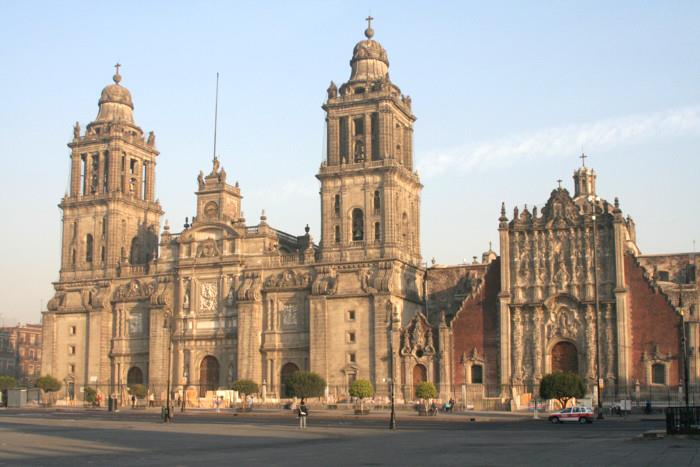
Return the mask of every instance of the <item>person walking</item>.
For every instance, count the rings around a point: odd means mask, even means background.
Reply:
[[[136,396],[132,394],[131,398],[132,408],[133,409],[135,409],[136,403]]]
[[[306,407],[304,398],[302,398],[298,407],[298,409],[299,427],[302,429],[306,428],[307,424],[308,408]]]

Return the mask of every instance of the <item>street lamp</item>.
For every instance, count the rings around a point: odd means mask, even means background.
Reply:
[[[172,326],[170,313],[164,313],[164,329],[167,329],[168,333],[168,364],[167,364],[166,405],[163,419],[164,423],[171,421],[171,412],[170,414],[171,406],[171,369],[172,347]]]
[[[597,258],[597,224],[596,217],[598,197],[589,196],[588,200],[591,204],[593,210],[591,216],[593,227],[593,268],[594,290],[595,316],[595,341],[596,363],[596,377],[597,399],[597,419],[604,419],[603,412],[601,388],[600,367],[599,334],[599,303],[598,280],[598,275],[597,271],[598,267]]]
[[[678,301],[678,307],[681,318],[681,340],[683,363],[683,370],[684,374],[683,378],[684,384],[684,393],[686,412],[689,407],[689,369],[687,351],[686,333],[685,324],[685,313],[683,308],[682,295],[682,285],[679,280],[678,287],[678,292],[679,296]]]
[[[396,430],[395,404],[394,385],[394,360],[393,337],[393,313],[390,319],[390,331],[389,335],[390,341],[390,376],[389,380],[390,388],[390,415],[389,430]]]

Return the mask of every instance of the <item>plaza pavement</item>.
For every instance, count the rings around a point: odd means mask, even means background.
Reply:
[[[387,430],[388,416],[386,412],[359,417],[343,410],[317,410],[311,413],[308,429],[300,431],[291,412],[272,409],[261,409],[241,414],[191,409],[177,416],[175,423],[161,423],[158,409],[137,410],[125,409],[115,414],[104,411],[75,409],[0,410],[0,466],[31,465],[62,466],[85,465],[126,466],[202,466],[207,465],[360,466],[525,465],[700,465],[700,440],[684,437],[644,440],[639,435],[646,430],[663,428],[663,421],[658,417],[637,416],[599,421],[589,425],[554,425],[543,420],[533,421],[530,414],[487,413],[441,414],[436,417],[418,417],[408,412],[398,412],[398,431]]]

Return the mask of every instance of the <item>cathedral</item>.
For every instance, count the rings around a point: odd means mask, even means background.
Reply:
[[[264,213],[253,223],[242,217],[242,187],[230,183],[218,158],[195,178],[196,214],[180,232],[171,231],[155,193],[157,150],[154,132],[145,133],[134,121],[134,104],[117,65],[113,83],[102,89],[97,117],[82,130],[76,122],[70,147],[70,189],[59,205],[63,213],[60,276],[43,317],[43,372],[63,381],[66,399],[80,399],[85,386],[110,394],[141,383],[160,399],[168,388],[198,398],[243,378],[257,382],[265,399],[285,397],[284,380],[297,370],[315,371],[326,380],[328,399],[344,400],[354,379],[370,379],[379,398],[394,392],[400,401],[414,400],[414,386],[423,381],[433,381],[442,399],[452,398],[484,408],[527,402],[543,375],[555,371],[574,371],[584,378],[592,395],[599,385],[611,398],[649,391],[678,394],[686,361],[692,385],[698,381],[698,287],[695,255],[640,255],[633,219],[624,216],[617,198],[611,204],[596,194],[596,173],[584,164],[575,171],[573,195],[559,183],[541,209],[515,208],[510,220],[503,205],[497,223],[500,254],[490,249],[472,263],[449,266],[423,263],[420,251],[420,179],[413,167],[413,116],[410,99],[389,77],[387,51],[375,40],[371,22],[352,51],[350,79],[339,86],[331,81],[323,107],[326,114],[326,156],[316,175],[320,183],[321,237],[317,244],[308,232],[296,236],[271,227]]]

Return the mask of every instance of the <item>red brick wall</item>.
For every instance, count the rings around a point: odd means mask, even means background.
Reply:
[[[628,289],[628,301],[631,337],[630,341],[631,349],[631,366],[632,384],[636,379],[642,384],[650,383],[647,379],[645,367],[642,361],[642,356],[644,351],[651,356],[654,350],[654,345],[658,344],[660,352],[665,356],[670,352],[673,357],[669,371],[669,384],[676,385],[680,381],[678,360],[681,346],[680,335],[680,316],[661,293],[655,290],[644,276],[644,271],[632,255],[625,255],[625,278]]]
[[[485,359],[484,383],[491,385],[498,384],[499,341],[498,336],[499,327],[498,312],[498,295],[500,291],[500,258],[489,265],[484,278],[484,283],[479,294],[466,300],[451,323],[453,334],[453,355],[454,383],[457,387],[465,382],[464,368],[461,359],[463,353],[471,354],[472,350],[476,348],[480,356]]]

